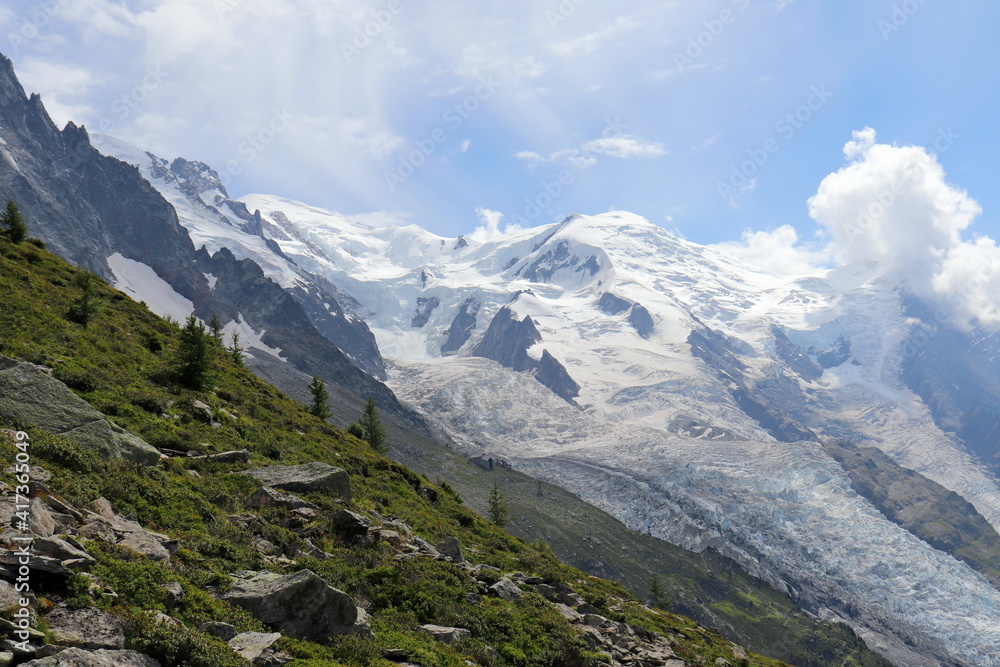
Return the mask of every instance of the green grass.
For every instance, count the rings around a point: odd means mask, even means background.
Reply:
[[[426,560],[399,564],[386,544],[345,544],[324,518],[292,531],[281,511],[254,512],[246,504],[255,487],[247,477],[233,474],[243,467],[177,458],[155,468],[99,458],[79,445],[26,424],[0,424],[29,432],[33,462],[53,473],[49,489],[80,508],[103,496],[123,515],[133,514],[145,526],[181,540],[182,548],[169,564],[154,563],[122,549],[93,542],[88,546],[98,561],[93,572],[118,593],[118,597],[90,596],[79,588],[62,592],[78,604],[96,604],[126,619],[129,645],[152,655],[168,667],[241,664],[226,646],[194,629],[206,620],[226,620],[244,631],[261,627],[243,612],[210,596],[207,589],[227,587],[230,572],[247,569],[273,569],[251,545],[256,536],[287,547],[307,538],[334,556],[327,561],[303,559],[293,569],[307,567],[351,594],[371,612],[374,638],[339,638],[328,645],[285,639],[280,646],[297,657],[296,667],[327,665],[386,665],[381,652],[392,647],[408,650],[418,664],[463,667],[467,660],[495,666],[586,664],[597,662],[575,630],[538,596],[530,593],[517,605],[488,597],[480,605],[467,602],[464,594],[476,590],[473,580],[452,565]],[[458,494],[387,458],[357,439],[309,414],[303,407],[219,353],[214,358],[210,384],[200,393],[183,388],[176,376],[180,330],[101,282],[95,289],[104,306],[86,330],[67,316],[78,293],[74,280],[77,270],[41,248],[0,242],[0,353],[48,366],[78,394],[118,424],[157,447],[206,453],[247,448],[252,466],[323,461],[346,469],[351,477],[353,496],[348,508],[398,517],[428,541],[458,536],[473,561],[569,584],[593,603],[645,627],[676,636],[679,651],[711,659],[732,655],[725,640],[676,615],[642,608],[619,584],[593,578],[559,561],[545,545],[529,543],[485,521],[461,501]],[[415,631],[417,625],[430,622],[471,628],[473,637],[455,648],[439,644]],[[313,493],[306,498],[320,506],[323,517],[344,506],[338,498]],[[147,611],[164,611],[185,625],[175,631],[150,622]],[[181,604],[171,607],[161,585],[178,581],[186,592]],[[196,399],[210,405],[218,425],[207,424],[192,405]],[[252,513],[261,517],[252,530],[229,520],[228,516]],[[13,462],[16,449],[0,445],[0,466]],[[777,665],[774,660],[752,657],[747,665]]]

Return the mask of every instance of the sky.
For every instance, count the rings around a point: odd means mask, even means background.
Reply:
[[[110,134],[169,159],[179,156],[208,163],[222,174],[231,195],[276,194],[349,215],[382,211],[447,237],[549,223],[573,213],[631,210],[698,244],[720,244],[748,260],[783,271],[878,256],[932,291],[955,279],[960,253],[982,253],[1000,232],[998,89],[993,72],[1000,3],[977,0],[713,0],[638,1],[554,0],[459,1],[351,0],[0,0],[0,50],[11,58],[26,90],[39,93],[58,125],[72,120],[95,132]],[[888,189],[894,214],[867,210]],[[921,201],[936,212],[913,222]],[[902,194],[886,172],[911,183]],[[933,271],[915,270],[908,263],[929,261]],[[922,164],[919,179],[906,169]]]

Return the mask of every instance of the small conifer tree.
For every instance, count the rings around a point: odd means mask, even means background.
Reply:
[[[209,371],[211,366],[211,351],[212,339],[201,322],[192,314],[188,317],[182,332],[179,352],[178,377],[183,384],[191,389],[200,390],[207,384]]]
[[[97,314],[103,305],[103,301],[98,295],[96,289],[96,276],[88,270],[80,270],[74,277],[74,284],[80,291],[80,296],[72,302],[69,312],[69,318],[87,329],[90,323]]]
[[[383,429],[374,399],[369,398],[359,422],[364,434],[363,439],[368,442],[371,447],[377,451],[384,454],[389,450],[389,443]]]
[[[220,349],[223,347],[223,341],[222,326],[217,316],[213,313],[212,317],[209,324],[209,330],[212,338]]]
[[[358,422],[352,422],[347,428],[347,432],[360,440],[364,440],[364,430]]]
[[[239,333],[235,330],[232,335],[230,347],[227,350],[233,362],[239,367],[244,368],[245,366],[245,362],[243,354],[243,349],[240,345],[239,340]]]
[[[508,507],[505,495],[498,483],[494,480],[494,484],[489,496],[488,503],[488,519],[496,525],[502,527],[506,526],[509,520],[509,514]]]
[[[9,237],[13,243],[18,244],[26,240],[28,233],[28,228],[23,216],[13,199],[8,199],[5,210],[0,216],[0,223],[5,227]]]
[[[325,383],[322,379],[317,376],[313,376],[309,389],[312,399],[309,410],[312,415],[324,420],[330,417],[331,413],[328,406],[329,396]]]

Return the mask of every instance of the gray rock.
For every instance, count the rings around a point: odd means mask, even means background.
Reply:
[[[394,549],[401,549],[406,542],[404,538],[395,530],[381,529],[373,530],[372,534],[378,539],[389,543]]]
[[[164,545],[162,540],[147,531],[133,532],[128,535],[117,544],[127,547],[156,561],[167,561],[170,557],[170,553]]]
[[[78,648],[69,648],[54,655],[33,660],[22,665],[26,667],[161,667],[160,663],[152,658],[137,652],[129,650],[103,650],[89,651]]]
[[[43,537],[52,537],[56,532],[56,522],[48,508],[40,498],[36,497],[30,500],[29,507],[29,519],[28,523],[29,531],[34,534]]]
[[[429,624],[418,627],[420,631],[430,635],[436,640],[449,645],[453,645],[464,639],[471,637],[471,633],[468,629],[442,626]]]
[[[221,463],[248,463],[250,458],[250,454],[248,450],[245,449],[241,450],[236,450],[210,455],[206,458],[211,461]]]
[[[283,636],[279,633],[268,633],[246,632],[234,637],[227,642],[239,655],[252,662],[256,661],[269,648]]]
[[[354,536],[362,535],[367,533],[371,527],[370,523],[366,518],[359,514],[342,508],[332,515],[332,523],[334,528],[340,533],[345,535]]]
[[[123,458],[154,466],[160,459],[160,453],[146,442],[113,424],[61,382],[44,372],[39,366],[0,356],[0,418],[10,421],[19,421],[36,425],[46,431],[62,435],[92,450],[104,458]]]
[[[178,605],[184,598],[184,593],[183,588],[179,582],[170,582],[163,586],[167,594],[167,602],[171,605]]]
[[[191,402],[191,406],[197,418],[206,423],[211,423],[214,417],[212,408],[205,403],[199,400],[195,400]]]
[[[348,473],[343,469],[319,462],[295,466],[273,466],[248,470],[241,473],[255,478],[265,486],[275,487],[286,491],[303,493],[314,492],[332,492],[346,499],[351,497],[350,479]]]
[[[451,558],[453,563],[464,563],[465,561],[461,543],[456,537],[448,537],[437,544],[436,549],[444,556]]]
[[[263,486],[248,498],[248,505],[252,507],[277,507],[289,510],[302,509],[300,508],[318,509],[317,506],[291,494],[283,492],[267,486]]]
[[[519,600],[524,594],[519,587],[508,578],[504,577],[488,588],[490,593],[497,596],[506,601],[511,602]]]
[[[52,475],[39,466],[31,465],[28,468],[28,475],[30,480],[36,482],[47,482],[52,479]],[[18,474],[17,470],[17,466],[12,465],[7,467],[4,472],[8,475],[14,475]]]
[[[316,574],[308,570],[303,570],[291,575],[280,575],[269,572],[241,572],[234,574],[232,588],[219,597],[245,609],[258,620],[271,626],[290,637],[319,641],[346,634],[369,634],[370,630],[364,623],[363,613],[349,595],[330,586]]]
[[[555,588],[546,584],[542,584],[535,587],[536,592],[537,592],[541,595],[548,600],[552,601],[556,601],[558,598],[558,594]]]
[[[94,608],[71,609],[63,607],[57,607],[44,617],[48,629],[56,643],[84,649],[123,649],[125,642],[123,624],[117,617]]]
[[[560,603],[555,603],[555,609],[571,623],[579,623],[584,620],[584,616],[567,605]]]
[[[116,515],[110,502],[102,497],[93,501],[92,506],[95,512],[106,519],[110,520],[114,519]]]
[[[434,546],[422,538],[415,536],[412,540],[412,544],[424,555],[434,558],[440,558],[442,555]]]
[[[10,651],[0,652],[0,667],[8,667],[13,664],[14,660],[14,653]]]
[[[214,636],[226,642],[236,637],[238,633],[234,625],[222,622],[213,621],[204,623],[198,627],[198,630]]]

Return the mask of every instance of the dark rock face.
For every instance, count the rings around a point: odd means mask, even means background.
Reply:
[[[411,328],[421,328],[425,326],[436,308],[441,304],[437,297],[418,297],[416,307],[411,322]]]
[[[868,500],[887,518],[937,549],[950,554],[984,575],[996,588],[1000,588],[1000,535],[978,512],[973,505],[957,494],[913,471],[900,466],[879,449],[872,447],[858,447],[845,443],[828,443],[823,446],[848,473],[855,491]]]
[[[551,249],[545,252],[524,269],[518,272],[524,279],[534,282],[549,282],[553,275],[560,270],[571,268],[577,273],[587,273],[593,277],[600,269],[600,264],[594,256],[583,258],[573,253],[568,243],[564,241],[560,241]]]
[[[529,316],[519,322],[510,308],[504,306],[493,319],[483,338],[473,351],[473,355],[491,359],[513,370],[532,372],[539,382],[570,403],[579,395],[580,387],[571,377],[561,363],[545,350],[537,361],[527,354],[527,350],[543,339]]]
[[[821,378],[823,373],[823,368],[809,357],[799,348],[795,345],[779,327],[772,325],[771,332],[775,344],[775,348],[778,358],[802,378],[808,381],[815,381]]]
[[[782,395],[781,406],[805,401],[796,382],[783,376],[751,386],[745,375],[747,367],[736,355],[752,353],[745,345],[707,327],[692,330],[687,340],[694,356],[702,360],[716,371],[717,377],[731,386],[730,392],[740,409],[781,442],[791,442],[815,439],[815,434],[797,424],[785,413],[772,407],[768,395]],[[787,400],[790,395],[794,400]]]
[[[448,331],[446,340],[441,347],[442,354],[449,354],[458,351],[471,337],[472,333],[475,329],[480,305],[474,297],[469,297],[461,306]]]
[[[629,322],[644,339],[650,338],[654,332],[655,325],[652,317],[648,310],[640,304],[636,303],[632,307],[628,320]]]
[[[921,397],[930,410],[937,426],[947,433],[953,433],[966,448],[995,474],[1000,474],[1000,397],[1000,335],[976,329],[966,332],[954,328],[914,297],[905,297],[903,302],[908,315],[921,320],[904,346],[903,378],[909,388]]]
[[[602,296],[598,303],[598,308],[606,314],[614,316],[625,312],[632,306],[632,302],[614,295],[610,292],[606,292]]]
[[[824,370],[837,367],[852,359],[852,349],[850,341],[842,337],[838,337],[833,346],[829,349],[821,352],[816,355],[816,360]]]
[[[473,355],[488,358],[516,371],[533,370],[538,363],[527,355],[527,350],[543,339],[529,316],[519,322],[510,308],[504,307],[495,316],[482,339],[473,351]]]

